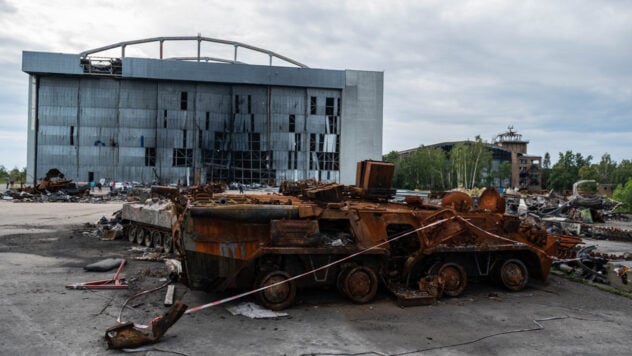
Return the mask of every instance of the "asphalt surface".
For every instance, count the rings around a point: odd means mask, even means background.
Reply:
[[[274,319],[253,319],[229,314],[224,305],[183,316],[153,348],[139,353],[150,355],[184,354],[189,355],[342,355],[355,354],[378,355],[605,355],[625,355],[632,347],[632,303],[630,299],[552,275],[546,283],[531,283],[522,292],[510,293],[485,283],[473,281],[461,298],[442,299],[437,305],[399,308],[388,293],[381,291],[376,301],[365,305],[352,304],[338,295],[335,290],[301,290],[298,303],[287,311],[288,316]],[[124,300],[135,292],[162,284],[167,272],[163,263],[132,260],[139,253],[129,250],[133,245],[126,241],[102,241],[93,236],[94,228],[88,225],[120,208],[120,203],[96,204],[66,203],[16,203],[1,201],[0,206],[0,331],[0,355],[110,355],[122,352],[107,349],[104,339],[105,330],[114,325]],[[93,291],[67,290],[64,285],[112,277],[114,272],[85,272],[82,266],[107,257],[124,257],[130,259],[122,274],[128,279],[130,289]],[[164,291],[134,301],[123,314],[124,320],[146,323],[166,310],[162,303]],[[176,297],[191,307],[229,295],[191,291],[179,284],[176,288]],[[627,248],[617,244],[617,250]]]

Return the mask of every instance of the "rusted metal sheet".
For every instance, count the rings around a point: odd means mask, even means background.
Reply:
[[[318,244],[319,232],[318,222],[314,220],[272,220],[270,226],[270,231],[272,243],[273,246],[312,246]]]
[[[170,309],[164,315],[154,319],[151,323],[151,333],[148,334],[136,328],[132,322],[117,325],[106,330],[105,338],[109,348],[114,349],[131,349],[150,344],[156,343],[179,318],[183,315],[187,308],[187,306],[179,301],[176,301]]]
[[[456,191],[449,193],[443,197],[441,202],[441,206],[453,209],[459,212],[466,212],[470,210],[473,206],[473,201],[471,197],[467,194],[463,192]]]
[[[495,188],[486,188],[483,192],[479,198],[478,205],[478,209],[491,212],[498,213],[504,213],[506,204],[505,200],[498,192]]]

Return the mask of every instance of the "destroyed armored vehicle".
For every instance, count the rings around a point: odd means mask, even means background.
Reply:
[[[457,296],[464,292],[470,278],[481,277],[490,279],[513,291],[521,290],[530,278],[546,280],[554,257],[571,257],[572,249],[580,240],[574,237],[548,234],[544,229],[526,224],[517,217],[504,214],[505,202],[494,188],[486,190],[480,198],[477,210],[472,208],[472,200],[466,194],[458,192],[447,194],[440,205],[428,205],[421,197],[411,196],[398,203],[388,201],[394,193],[391,184],[394,167],[389,163],[366,161],[359,163],[355,187],[336,184],[310,184],[299,188],[293,183],[290,195],[273,194],[259,195],[214,194],[194,189],[185,194],[166,188],[157,189],[173,199],[173,214],[170,218],[175,252],[183,262],[186,281],[191,288],[219,291],[234,288],[245,290],[259,289],[256,295],[259,302],[270,309],[277,310],[287,308],[294,302],[298,289],[309,286],[334,285],[345,296],[357,303],[370,302],[375,296],[379,285],[383,285],[393,293],[401,305],[428,304],[443,296]],[[165,221],[163,232],[168,228]]]
[[[120,216],[121,220],[125,227],[125,231],[129,241],[148,247],[153,247],[162,250],[167,253],[171,252],[173,247],[172,234],[172,223],[176,223],[173,219],[172,208],[173,204],[170,200],[148,199],[144,202],[133,202],[124,204],[121,210]]]

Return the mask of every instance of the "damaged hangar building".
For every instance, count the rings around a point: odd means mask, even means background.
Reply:
[[[28,183],[34,184],[52,168],[60,169],[68,178],[80,181],[126,181],[199,184],[210,182],[239,182],[245,184],[277,184],[281,181],[311,179],[348,184],[354,184],[356,162],[367,159],[382,159],[383,72],[367,71],[314,69],[271,51],[241,43],[196,36],[192,37],[163,37],[123,42],[76,54],[23,51],[22,70],[29,75],[28,144],[27,169]],[[197,53],[194,57],[163,58],[163,47],[171,41],[197,43]],[[126,47],[137,44],[154,44],[160,58],[137,58],[125,56]],[[209,43],[234,47],[234,56],[229,59],[201,56],[201,49]],[[245,50],[269,56],[269,65],[246,64],[238,60],[237,55]],[[112,53],[116,56],[98,57],[94,54]]]

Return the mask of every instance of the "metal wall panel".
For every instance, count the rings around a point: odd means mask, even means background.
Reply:
[[[86,146],[109,147],[115,147],[119,145],[119,140],[118,135],[119,129],[115,127],[82,126],[77,129],[78,131],[79,137],[77,145]]]
[[[118,108],[119,95],[119,82],[112,79],[104,78],[100,80],[95,80],[91,78],[87,78],[85,79],[81,79],[79,85],[80,99],[80,105],[83,107],[96,108]]]
[[[196,110],[201,111],[215,113],[220,113],[231,112],[231,105],[232,101],[229,89],[227,93],[221,93],[202,91],[198,91],[196,99]],[[199,90],[211,90],[208,86],[203,89],[200,88]]]
[[[118,141],[120,147],[133,147],[137,148],[154,147],[156,146],[156,133],[154,129],[147,129],[129,128],[124,130],[120,130],[118,134]]]
[[[120,90],[119,107],[123,109],[124,108],[156,110],[158,97],[156,96],[158,84],[145,81],[120,81]]]
[[[156,110],[150,109],[142,109],[120,108],[119,111],[119,124],[121,128],[149,128],[156,129]]]
[[[40,79],[40,83],[38,99],[38,106],[72,107],[77,107],[79,87],[78,85],[79,81],[78,79],[63,78],[55,77],[44,77]]]
[[[38,143],[41,145],[64,145],[62,146],[70,145],[71,141],[70,136],[71,128],[67,126],[56,126],[49,125],[45,126],[40,126],[39,130],[38,139]],[[73,140],[76,141],[76,131],[74,131],[74,136]]]
[[[325,116],[319,115],[309,115],[306,119],[306,131],[309,133],[327,133],[327,120]]]
[[[52,125],[69,126],[77,124],[77,107],[72,107],[50,106],[40,105],[38,108],[38,116],[40,124],[44,123],[47,125]]]
[[[118,111],[116,108],[109,108],[93,107],[85,106],[81,103],[81,108],[79,112],[79,121],[82,126],[98,126],[117,127],[119,126],[117,121]]]

